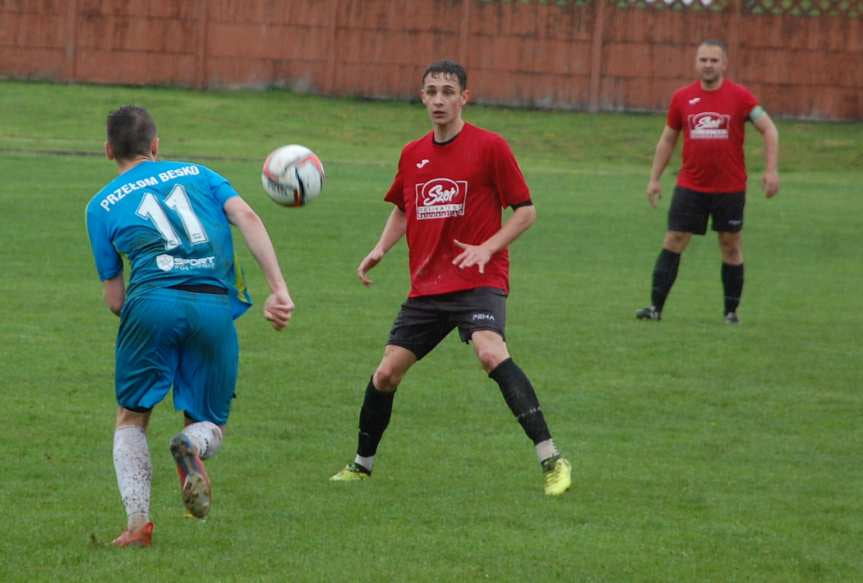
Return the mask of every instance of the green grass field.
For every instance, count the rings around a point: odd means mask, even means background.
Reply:
[[[232,581],[863,581],[863,429],[863,339],[860,124],[815,124],[780,120],[782,191],[769,202],[760,193],[761,139],[749,129],[750,192],[745,237],[747,275],[740,327],[722,324],[719,250],[714,235],[692,241],[661,323],[636,322],[632,313],[648,301],[650,274],[662,237],[674,168],[666,172],[661,209],[651,210],[643,195],[653,148],[664,122],[654,115],[595,115],[473,107],[466,118],[508,137],[532,188],[540,219],[514,246],[508,327],[509,348],[536,385],[555,438],[574,463],[575,488],[560,499],[546,499],[532,447],[468,349],[453,334],[403,381],[371,482],[333,485],[326,479],[353,457],[358,407],[408,283],[403,243],[372,273],[377,285],[365,290],[354,278],[355,266],[376,240],[390,207],[382,201],[402,145],[429,128],[421,105],[325,99],[274,92],[212,92],[0,82],[0,216],[2,221],[0,331],[3,405],[0,414],[0,576],[1,581]],[[111,458],[114,413],[113,342],[118,320],[104,308],[84,229],[84,204],[115,172],[101,154],[105,113],[130,101],[150,108],[160,126],[163,158],[200,160],[227,176],[268,223],[298,308],[289,330],[276,335],[255,310],[237,322],[242,345],[240,383],[224,448],[208,465],[216,494],[211,516],[203,523],[184,518],[167,443],[182,421],[167,401],[155,411],[149,436],[155,471],[151,514],[157,526],[151,550],[117,551],[109,543],[125,525]],[[329,173],[325,193],[306,209],[283,209],[269,202],[259,184],[260,163],[272,147],[301,142],[319,153]],[[260,302],[266,295],[262,277],[243,248],[251,289]]]

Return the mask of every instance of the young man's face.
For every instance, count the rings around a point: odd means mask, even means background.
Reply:
[[[719,82],[724,75],[727,63],[724,51],[721,46],[709,45],[702,45],[697,48],[695,69],[699,80],[709,85],[712,85]]]
[[[426,108],[431,121],[436,125],[446,125],[461,118],[461,111],[468,98],[468,90],[462,90],[457,76],[441,73],[430,73],[425,77],[421,94],[422,101]]]

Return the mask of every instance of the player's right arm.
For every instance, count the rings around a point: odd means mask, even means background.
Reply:
[[[368,272],[378,264],[386,253],[403,237],[406,232],[407,222],[406,212],[396,205],[387,220],[378,242],[368,254],[366,255],[357,268],[357,275],[363,285],[368,286],[372,284],[372,280],[367,276]]]
[[[677,141],[680,132],[666,125],[656,146],[652,164],[649,182],[647,186],[646,195],[648,200],[652,207],[656,207],[658,201],[661,196],[661,188],[660,179],[662,174],[669,162]]]
[[[100,207],[92,202],[87,206],[86,217],[87,231],[96,268],[103,285],[103,298],[110,311],[116,315],[120,315],[125,298],[125,286],[122,260],[113,245],[104,220],[104,213]]]
[[[125,285],[123,275],[122,273],[103,282],[104,301],[112,313],[119,316],[125,299]]]
[[[291,318],[294,310],[294,304],[291,298],[274,250],[270,237],[261,219],[245,201],[238,196],[233,196],[224,203],[224,210],[230,222],[240,230],[252,254],[262,270],[270,288],[271,292],[264,305],[264,316],[276,330],[281,330],[287,325]]]

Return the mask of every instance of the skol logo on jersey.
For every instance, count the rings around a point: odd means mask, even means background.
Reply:
[[[416,211],[418,220],[444,218],[454,216],[464,215],[468,186],[467,181],[456,181],[446,178],[436,178],[427,182],[416,184]]]
[[[703,112],[698,114],[689,115],[688,118],[690,134],[690,139],[728,139],[730,122],[730,116],[726,114],[721,114],[713,112]]]

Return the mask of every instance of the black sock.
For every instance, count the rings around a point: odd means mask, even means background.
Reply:
[[[371,379],[367,386],[363,403],[360,411],[357,454],[362,457],[370,457],[375,455],[379,443],[390,421],[395,391],[389,393],[377,390],[374,386]]]
[[[552,438],[550,434],[533,387],[526,375],[510,357],[489,373],[489,377],[497,382],[507,404],[530,439],[536,444]]]
[[[721,272],[724,294],[724,298],[725,314],[736,311],[739,305],[742,293],[744,278],[744,265],[731,265],[723,262]]]
[[[680,254],[663,248],[657,258],[652,275],[652,286],[651,301],[656,310],[661,312],[667,297],[675,281],[677,275],[680,258]]]

